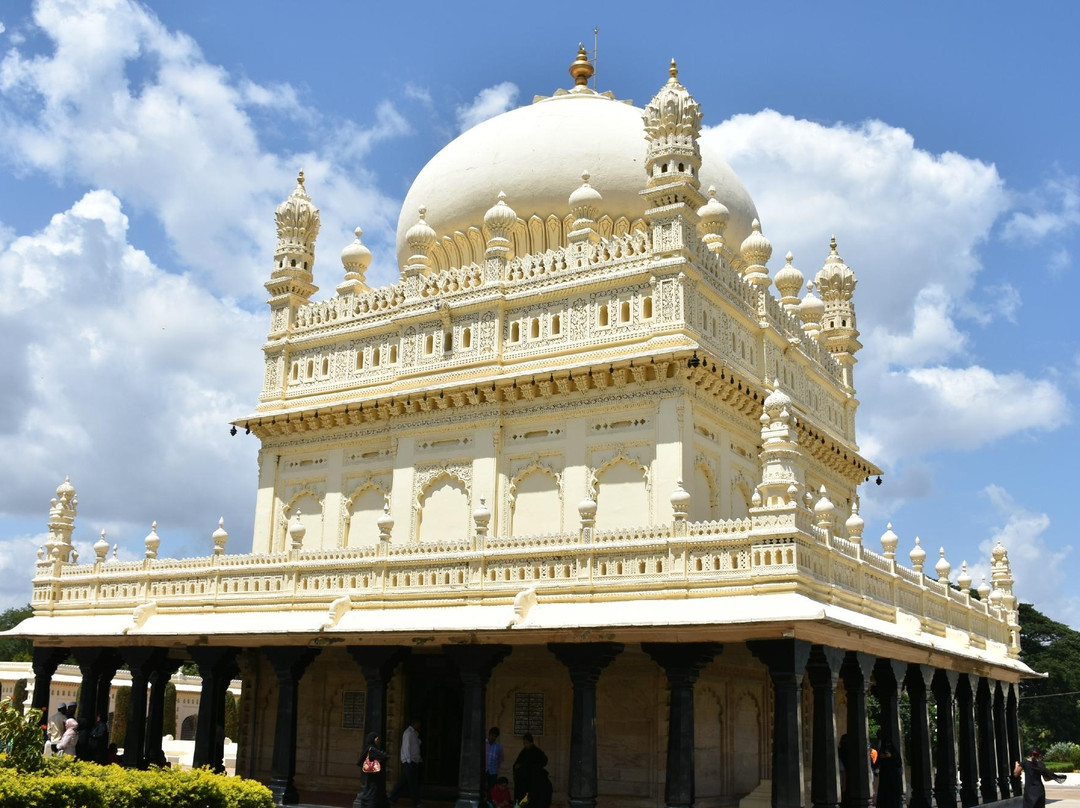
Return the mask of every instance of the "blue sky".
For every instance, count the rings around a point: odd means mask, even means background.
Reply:
[[[263,288],[274,243],[273,211],[303,166],[323,218],[315,281],[328,291],[341,279],[338,253],[359,223],[375,256],[369,279],[393,279],[393,234],[401,201],[422,165],[465,126],[570,84],[567,68],[579,43],[600,26],[599,87],[643,106],[663,82],[671,56],[705,113],[705,131],[743,179],[774,245],[773,275],[789,248],[807,277],[821,267],[832,232],[859,279],[856,302],[864,347],[857,370],[860,446],[887,471],[884,485],[863,492],[868,547],[892,521],[904,558],[918,535],[932,556],[943,545],[956,573],[964,559],[979,577],[998,537],[1009,547],[1021,598],[1080,628],[1080,599],[1069,584],[1080,572],[1069,514],[1080,353],[1072,302],[1080,250],[1080,108],[1074,100],[1080,60],[1074,41],[1080,10],[1072,4],[969,4],[766,3],[681,6],[665,20],[654,4],[549,4],[526,15],[516,5],[172,2],[153,7],[126,2],[8,2],[0,10],[0,454],[0,606],[24,603],[53,488],[69,473],[81,498],[77,534],[85,556],[102,528],[124,557],[137,557],[151,520],[158,519],[163,555],[207,554],[218,517],[224,515],[233,553],[248,550],[254,501],[256,441],[227,435],[227,420],[252,409],[261,380],[259,346],[267,324]]]

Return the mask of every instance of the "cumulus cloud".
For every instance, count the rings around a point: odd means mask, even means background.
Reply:
[[[488,119],[509,110],[514,107],[519,93],[519,88],[512,82],[506,81],[481,90],[469,104],[458,106],[456,110],[456,115],[459,131],[463,132]]]
[[[235,77],[205,60],[197,44],[185,34],[168,30],[148,9],[129,0],[43,0],[34,6],[34,24],[53,46],[50,53],[32,55],[10,48],[0,65],[0,125],[5,131],[0,153],[21,172],[40,171],[114,191],[128,204],[151,212],[161,223],[180,262],[216,291],[257,299],[274,241],[270,211],[291,190],[297,168],[305,168],[315,200],[324,210],[321,244],[330,244],[329,256],[351,241],[351,231],[360,219],[371,241],[392,241],[394,204],[377,191],[371,176],[358,163],[376,142],[407,130],[391,108],[382,106],[370,130],[345,121],[328,122],[302,104],[294,88],[284,83],[264,85]],[[305,125],[289,135],[297,152],[279,155],[264,148],[251,115],[268,110],[282,112]],[[337,267],[327,262],[336,282]]]
[[[990,537],[982,542],[979,548],[985,558],[989,558],[993,546],[1000,542],[1007,550],[1015,583],[1014,592],[1020,601],[1031,602],[1037,599],[1039,609],[1059,620],[1075,626],[1080,620],[1080,598],[1066,592],[1066,569],[1063,563],[1072,552],[1072,546],[1050,548],[1044,536],[1051,523],[1047,513],[1030,511],[1015,501],[1008,491],[997,485],[989,485],[982,490],[993,508],[1005,522],[996,528]]]
[[[104,527],[128,554],[137,549],[152,520],[160,520],[163,537],[175,543],[169,554],[182,554],[189,541],[201,539],[205,553],[218,515],[241,536],[250,534],[255,443],[227,435],[227,420],[248,409],[260,383],[259,345],[267,318],[243,310],[197,285],[192,277],[166,273],[127,241],[128,220],[116,195],[94,189],[35,233],[13,236],[0,251],[0,337],[5,347],[0,453],[19,462],[6,466],[0,486],[0,511],[7,519],[46,522],[51,491],[69,473],[80,494],[77,534],[87,548]],[[10,564],[30,567],[40,536],[24,535],[6,541],[4,549]],[[26,602],[27,576],[0,576],[0,601]]]
[[[1036,242],[1053,235],[1059,235],[1080,225],[1080,176],[1060,176],[1047,181],[1040,192],[1026,195],[1024,200],[1033,210],[1014,212],[1005,224],[1004,232],[1007,237],[1032,242]]]
[[[828,235],[836,233],[841,251],[860,281],[854,297],[861,324],[870,324],[854,377],[864,407],[860,413],[860,442],[865,453],[894,470],[944,448],[970,449],[1014,433],[1057,428],[1070,417],[1065,396],[1053,381],[1038,378],[1038,369],[999,372],[971,359],[977,343],[963,323],[986,325],[996,320],[1013,321],[1021,301],[1018,290],[1004,282],[977,290],[974,280],[983,267],[978,252],[998,222],[1009,214],[1015,199],[993,165],[955,153],[933,154],[917,147],[911,133],[879,121],[828,126],[766,110],[755,114],[738,115],[702,133],[730,161],[754,197],[763,218],[763,228],[779,254],[791,249],[809,279],[828,253]]]

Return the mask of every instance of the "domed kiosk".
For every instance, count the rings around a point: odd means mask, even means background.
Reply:
[[[814,295],[790,254],[773,278],[772,249],[748,193],[720,157],[700,148],[701,109],[671,64],[667,80],[642,110],[587,88],[590,66],[583,50],[571,69],[574,87],[476,126],[433,157],[407,195],[398,229],[399,279],[376,289],[366,282],[372,256],[358,227],[337,268],[315,263],[320,214],[302,176],[276,214],[278,242],[268,280],[270,321],[259,404],[233,426],[261,442],[252,553],[236,553],[216,514],[207,516],[207,556],[172,560],[168,531],[151,531],[142,560],[77,562],[76,490],[69,481],[57,489],[33,584],[34,615],[14,632],[34,639],[34,705],[44,707],[55,666],[73,652],[82,672],[82,719],[109,711],[103,686],[123,662],[132,670],[127,763],[138,767],[161,756],[160,731],[137,743],[141,727],[160,728],[167,674],[188,659],[197,661],[203,679],[194,764],[223,766],[224,688],[239,669],[243,682],[237,772],[269,782],[277,803],[352,804],[359,777],[355,754],[368,731],[392,745],[388,777],[400,774],[396,744],[413,718],[422,721],[425,799],[474,808],[483,798],[487,728],[498,726],[509,757],[529,733],[545,752],[557,804],[643,807],[769,805],[780,808],[838,805],[837,723],[847,736],[846,798],[853,807],[871,804],[867,697],[876,697],[882,736],[905,770],[913,808],[996,801],[1018,791],[1008,763],[1019,756],[1018,681],[1033,674],[1018,658],[1017,602],[1006,549],[993,548],[989,587],[977,595],[950,585],[951,562],[925,568],[925,552],[889,529],[872,548],[859,509],[859,487],[881,472],[857,447],[855,274],[826,237]],[[900,725],[900,695],[907,691],[909,720]],[[336,293],[315,300],[316,280]]]

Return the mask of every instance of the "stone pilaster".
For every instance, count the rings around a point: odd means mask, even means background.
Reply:
[[[935,669],[925,665],[908,664],[905,681],[910,703],[910,754],[907,770],[911,787],[909,808],[933,808],[933,776],[931,742],[929,722],[928,698]]]
[[[272,757],[270,787],[275,805],[291,805],[299,802],[299,795],[294,783],[296,767],[296,744],[299,682],[306,669],[318,654],[320,650],[301,646],[271,647],[262,649],[277,676],[278,698]]]
[[[224,697],[231,681],[238,672],[237,659],[238,649],[229,647],[193,647],[188,650],[198,667],[202,682],[193,757],[193,767],[209,766],[216,771],[224,771]]]
[[[937,808],[955,808],[957,784],[957,754],[955,730],[955,693],[959,676],[958,672],[939,669],[935,674],[932,683],[932,689],[937,709],[936,719],[937,738],[936,761],[936,773],[934,791]]]
[[[458,645],[444,646],[444,650],[459,672],[463,689],[462,737],[459,770],[458,796],[454,808],[478,808],[484,781],[484,743],[486,738],[485,705],[486,685],[495,666],[512,651],[509,645]]]
[[[695,798],[694,741],[694,685],[702,669],[723,647],[715,643],[643,643],[642,649],[665,670],[670,690],[668,740],[665,794],[665,803],[668,808],[691,808]]]
[[[1021,746],[1018,717],[1018,711],[1019,689],[1017,684],[1010,682],[1007,686],[1006,705],[1006,730],[1010,761],[1017,761],[1021,759]],[[1012,776],[1010,766],[1010,775],[1012,796],[1018,797],[1022,795],[1022,784],[1020,776]]]
[[[872,781],[870,765],[867,708],[867,691],[875,660],[871,655],[850,650],[845,657],[840,674],[844,684],[847,701],[847,760],[845,760],[846,786],[844,801],[847,808],[868,808],[872,803]]]
[[[974,706],[974,695],[973,680],[977,681],[977,677],[969,674],[961,673],[958,678],[956,689],[957,732],[957,744],[960,781],[960,802],[966,808],[979,804],[980,800],[978,789],[979,773]]]
[[[1011,780],[1013,761],[1009,755],[1007,732],[1005,693],[1005,684],[999,681],[989,680],[993,702],[993,722],[997,768],[997,786],[1000,799],[1008,799],[1011,793]]]
[[[981,773],[980,790],[983,804],[998,800],[998,791],[996,783],[997,769],[996,738],[993,719],[993,699],[989,680],[983,676],[973,682],[975,689],[975,699],[977,722],[977,744],[978,766]]]
[[[147,723],[143,759],[148,764],[154,764],[162,758],[162,739],[163,733],[165,692],[171,677],[181,665],[181,660],[171,659],[167,656],[158,659],[148,677],[150,689],[147,711]]]
[[[600,674],[624,648],[620,643],[549,643],[548,648],[568,669],[573,687],[573,703],[571,725],[570,764],[568,798],[570,808],[595,808],[598,794],[597,775],[596,688]]]
[[[845,651],[815,644],[812,649],[807,667],[807,671],[813,691],[813,709],[811,795],[811,802],[814,808],[838,808],[840,801],[840,785],[835,714],[835,692]]]
[[[748,641],[747,647],[768,669],[774,692],[774,711],[772,769],[773,773],[772,792],[772,808],[801,808],[803,801],[803,775],[801,685],[811,648],[808,642],[792,639]]]

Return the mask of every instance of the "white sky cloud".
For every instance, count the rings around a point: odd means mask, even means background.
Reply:
[[[456,114],[459,130],[463,132],[481,122],[511,109],[515,106],[520,89],[512,82],[505,81],[495,85],[481,90],[473,100],[468,104],[457,107]]]
[[[1059,176],[1046,182],[1044,187],[1039,193],[1026,195],[1026,200],[1033,212],[1017,211],[1010,216],[1004,227],[1004,236],[1031,242],[1036,242],[1053,235],[1059,235],[1080,225],[1080,176]]]

